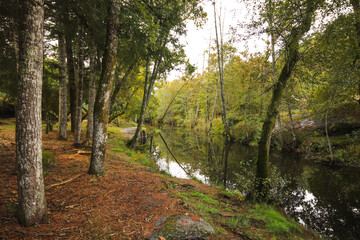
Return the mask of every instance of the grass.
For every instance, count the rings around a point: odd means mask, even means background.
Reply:
[[[241,215],[235,216],[233,217],[228,220],[227,225],[228,227],[232,228],[236,228],[247,227],[250,223],[250,218],[243,214],[239,214]]]
[[[277,235],[281,235],[293,232],[300,232],[300,230],[295,223],[293,223],[289,221],[278,212],[272,206],[264,204],[256,204],[254,209],[250,209],[249,211],[252,217],[257,220],[261,221],[265,223],[265,229],[266,229],[273,233]]]

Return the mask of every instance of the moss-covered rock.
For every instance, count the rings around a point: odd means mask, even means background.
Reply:
[[[174,214],[176,215],[166,216],[161,218],[156,222],[155,226],[156,228],[149,237],[145,238],[148,240],[158,240],[161,236],[167,240],[188,239],[194,240],[207,239],[215,232],[214,228],[206,221],[195,214],[185,214],[187,215],[179,214]]]

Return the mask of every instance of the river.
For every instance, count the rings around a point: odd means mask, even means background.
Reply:
[[[336,169],[312,163],[295,154],[271,152],[270,162],[272,175],[275,176],[276,190],[274,194],[279,200],[286,212],[299,222],[314,230],[327,239],[360,239],[360,169],[352,168],[340,168]],[[155,134],[151,141],[151,155],[157,163],[160,169],[166,171],[173,176],[181,178],[188,178],[195,177],[210,185],[223,185],[227,188],[245,193],[251,191],[254,176],[256,153],[256,148],[247,147],[237,143],[227,144],[221,136],[211,138],[198,135],[191,131],[168,129],[162,130],[161,134]]]

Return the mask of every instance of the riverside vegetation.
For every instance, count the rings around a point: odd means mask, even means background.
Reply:
[[[1,157],[6,160],[1,162],[2,167],[1,182],[7,181],[6,187],[1,189],[1,227],[0,236],[8,239],[21,237],[43,239],[58,237],[70,237],[74,238],[103,239],[121,238],[142,239],[149,235],[154,228],[155,221],[162,216],[188,212],[197,214],[206,220],[215,228],[216,233],[209,239],[319,239],[315,234],[290,218],[277,205],[258,204],[247,201],[238,193],[230,192],[226,189],[209,186],[195,180],[179,179],[172,177],[163,171],[159,171],[155,162],[147,157],[147,153],[139,150],[130,149],[126,147],[127,136],[119,132],[121,128],[110,124],[109,131],[108,160],[107,164],[108,174],[102,177],[97,177],[84,174],[90,159],[88,148],[73,148],[72,143],[72,133],[67,141],[60,141],[56,140],[57,130],[44,134],[43,144],[44,148],[43,158],[46,195],[48,202],[48,218],[45,223],[19,230],[16,218],[16,184],[14,146],[14,122],[10,119],[1,119]],[[149,192],[145,194],[144,185]],[[86,139],[83,134],[82,140]]]

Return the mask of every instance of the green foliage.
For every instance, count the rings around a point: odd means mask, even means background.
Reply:
[[[227,221],[227,226],[231,228],[240,228],[247,227],[250,223],[250,218],[243,214],[239,214],[241,215],[230,217],[232,218]]]
[[[265,223],[265,228],[275,234],[279,235],[286,234],[292,232],[300,232],[299,228],[296,224],[289,221],[278,212],[272,206],[264,204],[256,204],[254,209],[250,209],[249,211],[254,219],[259,220]]]
[[[56,164],[56,160],[54,155],[55,154],[49,151],[46,150],[42,151],[42,162],[44,167],[48,167],[52,165]]]

